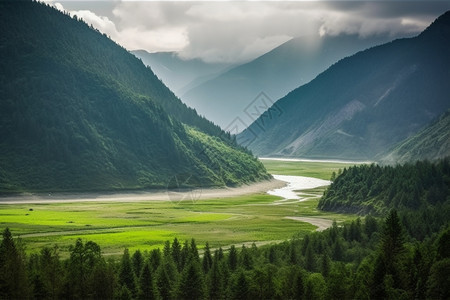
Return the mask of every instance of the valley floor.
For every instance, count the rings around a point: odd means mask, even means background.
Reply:
[[[180,189],[168,190],[129,192],[101,193],[71,193],[27,194],[16,196],[4,197],[0,198],[0,204],[30,204],[47,203],[80,202],[135,202],[158,201],[172,201],[177,202],[189,200],[193,201],[217,198],[228,198],[261,193],[286,186],[286,182],[281,180],[273,179],[271,180],[263,181],[237,187],[186,189]]]
[[[20,236],[25,243],[28,252],[37,251],[43,247],[58,244],[62,255],[67,255],[69,246],[74,244],[77,238],[94,241],[100,245],[104,254],[116,256],[122,254],[124,248],[146,250],[161,248],[166,240],[195,238],[200,248],[208,241],[211,248],[221,247],[226,249],[231,245],[253,244],[262,245],[288,240],[294,236],[301,237],[314,230],[322,230],[330,226],[333,220],[340,222],[353,219],[355,215],[346,215],[317,211],[318,201],[329,181],[320,178],[330,178],[331,172],[337,170],[336,166],[344,167],[346,164],[326,163],[263,161],[270,173],[280,172],[287,176],[273,176],[282,180],[272,180],[235,188],[171,191],[98,194],[71,194],[27,195],[0,199],[0,227],[9,227],[15,236]],[[307,175],[317,174],[316,178],[296,177],[303,174]],[[290,192],[290,196],[277,195],[277,191]],[[290,181],[288,186],[283,180]],[[302,174],[297,171],[304,169]],[[307,184],[302,186],[299,182]]]

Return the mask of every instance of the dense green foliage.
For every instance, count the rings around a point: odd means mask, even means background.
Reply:
[[[17,2],[1,1],[0,6],[0,25],[2,29],[0,46],[0,192],[74,190],[124,189],[166,187],[173,176],[180,174],[190,174],[204,185],[216,185],[235,184],[267,178],[264,167],[244,149],[239,147],[229,135],[185,105],[136,57],[74,16],[70,17],[45,4],[21,1]],[[203,143],[209,139],[216,141],[212,150],[220,149],[221,163],[217,165],[209,144]],[[235,172],[235,164],[243,166]]]
[[[99,246],[93,242],[84,243],[79,239],[71,249],[70,258],[60,260],[57,247],[45,248],[38,254],[25,256],[20,241],[14,241],[8,229],[4,231],[0,251],[0,298],[79,299],[277,299],[400,299],[426,298],[445,299],[449,297],[450,256],[448,244],[450,233],[447,218],[442,220],[440,230],[419,241],[407,234],[401,220],[407,218],[409,224],[417,220],[398,215],[393,210],[383,222],[370,216],[339,226],[335,224],[325,231],[308,235],[302,240],[295,238],[280,244],[259,248],[255,246],[237,248],[233,246],[226,254],[222,248],[211,251],[207,245],[200,256],[194,240],[186,241],[182,247],[176,238],[173,243],[167,242],[163,250],[157,249],[142,253],[138,250],[131,255],[127,248],[120,260],[107,260],[101,253]]]
[[[266,112],[238,137],[238,141],[250,143],[249,148],[259,156],[284,156],[297,157],[372,160],[420,130],[449,109],[450,86],[447,81],[450,76],[450,11],[441,16],[417,37],[397,40],[383,45],[371,48],[339,61],[309,83],[298,88],[276,102],[274,106]]]
[[[400,210],[419,211],[446,215],[450,214],[450,161],[446,159],[435,163],[431,163],[426,161],[394,166],[364,165],[351,167],[343,170],[341,174],[334,180],[325,192],[318,205],[319,209],[330,211],[347,211],[362,213],[371,213],[383,214],[393,208]],[[424,222],[429,224],[433,223],[433,219],[424,216]]]
[[[386,163],[398,162],[396,163],[416,161],[423,159],[433,160],[448,157],[450,157],[450,111],[447,111],[431,124],[427,126],[418,133],[408,138],[397,145],[381,157],[381,162]]]

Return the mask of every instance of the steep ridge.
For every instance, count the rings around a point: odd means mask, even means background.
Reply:
[[[185,105],[137,58],[77,18],[66,15],[47,5],[35,2],[1,2],[0,3],[0,22],[2,30],[0,43],[0,192],[132,189],[190,185],[232,185],[268,178],[265,168],[256,159],[230,139],[229,135]]]

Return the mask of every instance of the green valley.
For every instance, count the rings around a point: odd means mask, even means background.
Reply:
[[[208,241],[213,248],[221,247],[226,248],[233,244],[238,245],[256,243],[262,244],[282,241],[290,239],[294,236],[301,237],[317,228],[313,225],[284,217],[308,217],[323,218],[340,222],[353,219],[354,215],[348,215],[317,211],[318,200],[324,191],[323,187],[302,192],[308,193],[305,201],[274,205],[280,198],[262,193],[215,199],[175,201],[145,200],[145,193],[142,194],[142,200],[129,202],[125,198],[119,202],[92,201],[86,202],[72,202],[68,199],[58,203],[41,203],[19,204],[0,204],[0,226],[9,228],[25,242],[28,252],[34,252],[47,245],[58,244],[63,254],[67,252],[69,246],[78,238],[95,241],[100,245],[106,255],[118,255],[125,248],[147,250],[163,247],[165,241],[176,237],[180,240],[194,238],[200,245]],[[347,164],[319,162],[287,162],[262,160],[269,171],[277,174],[311,176],[330,178],[332,173],[347,166]],[[139,193],[132,198],[139,198]]]
[[[0,299],[222,300],[373,299],[450,299],[450,160],[449,156],[450,1],[405,3],[385,1],[355,4],[351,10],[346,3],[235,1],[108,1],[0,0]],[[363,47],[400,36],[405,37],[344,57]],[[218,119],[208,120],[201,114],[211,110]],[[175,87],[179,98],[161,80]],[[285,96],[274,103],[270,97]],[[195,109],[187,104],[202,103]],[[232,123],[222,121],[232,116]],[[288,87],[299,87],[288,93]]]

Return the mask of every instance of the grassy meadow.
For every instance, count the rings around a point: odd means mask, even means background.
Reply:
[[[321,179],[326,180],[330,180],[333,171],[337,173],[339,169],[343,169],[355,165],[355,163],[343,162],[332,162],[310,161],[289,161],[269,160],[265,159],[261,161],[269,173],[273,174],[284,175],[290,175],[312,177]]]
[[[305,217],[316,217],[344,221],[355,217],[317,211],[318,198],[322,195],[324,187],[305,191],[304,201],[279,203],[280,198],[264,194],[258,194],[227,198],[177,202],[163,201],[119,202],[74,202],[31,204],[0,204],[0,228],[9,227],[15,236],[20,236],[26,247],[27,252],[39,251],[42,247],[57,244],[60,248],[62,256],[67,255],[68,247],[73,244],[77,238],[94,241],[99,244],[106,255],[120,255],[124,248],[147,250],[163,246],[163,243],[176,237],[181,240],[195,238],[200,248],[208,241],[212,249],[220,246],[226,248],[230,245],[256,242],[258,245],[289,239],[295,235],[301,236],[316,229],[314,225],[284,218],[288,216]],[[263,161],[269,171],[275,174],[298,175],[325,178],[329,178],[332,172],[346,165],[331,163],[281,162]]]

